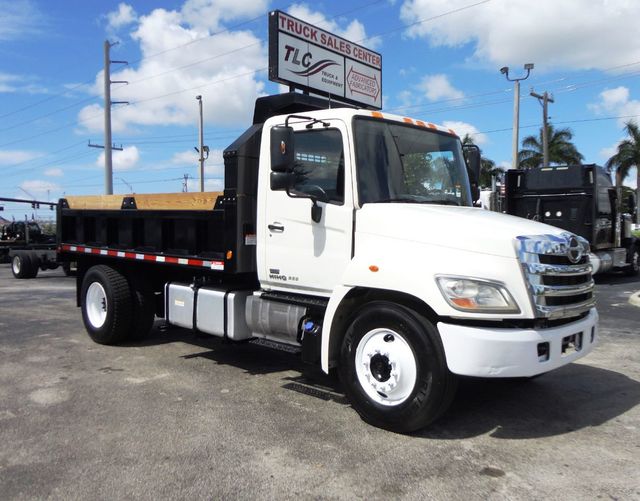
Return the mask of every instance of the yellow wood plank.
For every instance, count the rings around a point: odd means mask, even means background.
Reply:
[[[136,204],[138,210],[212,210],[218,196],[222,196],[223,192],[188,192],[182,193],[140,194],[76,196],[67,196],[66,199],[70,209],[113,210],[120,210],[124,197],[134,197]]]

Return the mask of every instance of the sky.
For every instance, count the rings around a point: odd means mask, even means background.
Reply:
[[[88,145],[103,145],[103,76],[105,39],[113,43],[111,60],[128,62],[111,64],[112,80],[129,82],[112,84],[112,100],[126,102],[112,106],[113,141],[123,151],[114,151],[113,193],[181,192],[186,179],[188,191],[198,190],[198,103],[195,95],[203,96],[204,142],[211,150],[205,166],[205,189],[218,190],[223,187],[222,151],[250,125],[256,97],[282,92],[281,85],[268,81],[268,11],[279,9],[382,54],[383,110],[447,126],[462,136],[469,133],[485,155],[506,169],[511,165],[514,90],[499,69],[508,65],[510,78],[525,77],[524,63],[536,65],[527,79],[521,82],[520,109],[520,138],[540,132],[543,107],[529,92],[553,94],[554,102],[549,104],[550,123],[557,128],[569,127],[586,163],[604,164],[625,136],[624,125],[627,120],[640,121],[640,37],[636,37],[640,6],[637,0],[445,0],[318,0],[309,3],[274,0],[138,0],[124,1],[42,0],[0,0],[0,196],[53,201],[68,194],[104,194],[104,151]],[[31,208],[4,202],[0,217],[18,219],[35,215]],[[54,214],[41,206],[35,217],[50,218]],[[635,168],[624,184],[636,188]]]

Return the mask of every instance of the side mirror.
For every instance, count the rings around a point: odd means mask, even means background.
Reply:
[[[474,202],[480,199],[480,195],[479,183],[481,166],[481,155],[479,147],[476,145],[466,145],[463,147],[467,163],[467,169],[469,174],[472,196]]]
[[[288,190],[293,184],[294,177],[293,173],[289,172],[278,172],[272,171],[270,174],[270,187],[272,191],[281,191]]]
[[[271,129],[270,134],[271,170],[277,173],[288,173],[293,171],[295,157],[294,132],[292,127],[284,126],[276,126]]]

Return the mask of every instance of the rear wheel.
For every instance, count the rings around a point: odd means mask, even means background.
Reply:
[[[26,252],[18,252],[13,255],[11,262],[11,267],[13,276],[18,279],[23,279],[34,278],[37,274],[37,268],[34,269],[31,259],[30,255]]]
[[[339,374],[350,402],[363,419],[372,425],[402,433],[412,432],[424,427],[439,417],[450,405],[457,386],[457,379],[447,368],[443,349],[437,330],[428,320],[412,310],[389,302],[377,301],[364,306],[357,314],[346,332],[341,351]]]
[[[96,342],[102,344],[115,344],[125,340],[130,333],[132,322],[133,309],[131,292],[126,278],[118,271],[108,266],[98,265],[89,269],[83,279],[81,291],[81,306],[84,325],[91,338]]]

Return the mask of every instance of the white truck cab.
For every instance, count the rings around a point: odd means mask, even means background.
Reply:
[[[587,242],[556,228],[519,218],[473,208],[461,142],[451,130],[408,118],[374,112],[334,108],[288,119],[294,141],[284,147],[293,149],[292,182],[283,189],[272,186],[273,170],[260,171],[258,214],[258,276],[263,290],[319,295],[329,299],[323,322],[321,361],[324,371],[341,364],[338,339],[343,342],[344,319],[369,303],[368,295],[380,305],[397,297],[403,306],[413,304],[433,332],[433,349],[441,349],[448,371],[458,375],[488,377],[529,377],[555,369],[589,353],[598,338]],[[390,331],[382,309],[380,328],[368,331],[354,348],[355,383],[378,405],[394,406],[411,396],[420,368],[411,341],[407,339],[384,342]],[[275,117],[266,122],[260,157],[261,166],[271,163],[274,146],[267,137],[284,124],[284,117]],[[315,204],[321,209],[321,218],[315,222],[310,211]],[[377,377],[372,368],[377,361],[386,377]]]

